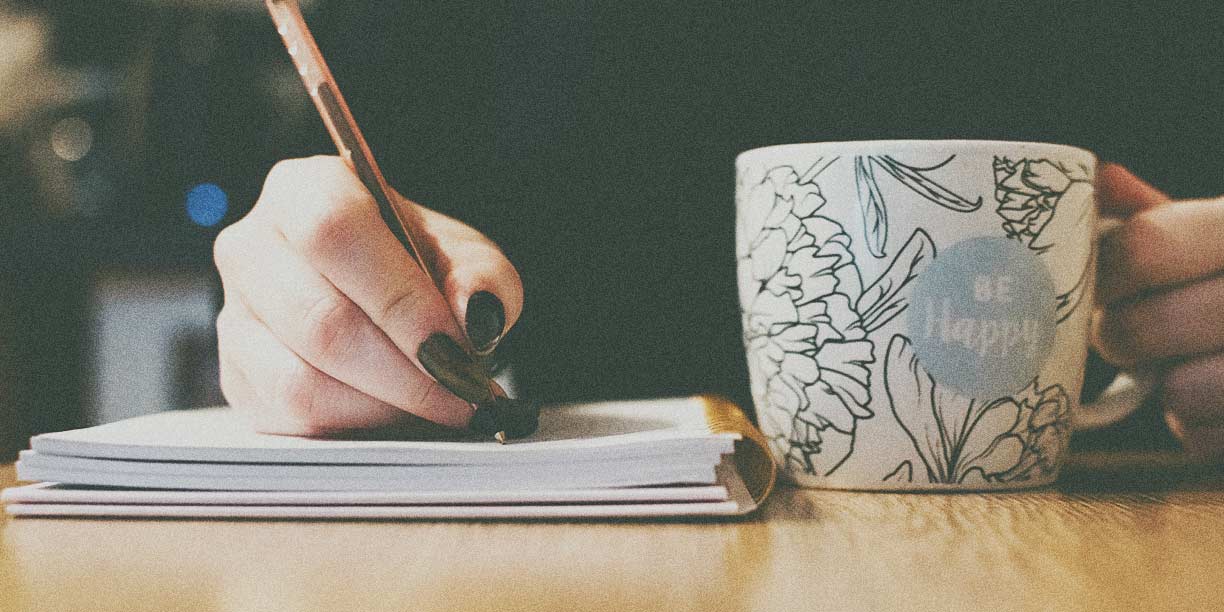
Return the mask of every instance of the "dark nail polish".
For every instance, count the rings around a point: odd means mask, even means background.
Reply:
[[[468,428],[473,432],[485,437],[490,437],[502,430],[500,423],[500,411],[495,407],[495,403],[482,404],[477,405],[476,409],[468,424]]]
[[[503,410],[505,414],[502,425],[502,429],[509,438],[519,438],[530,436],[538,429],[540,408],[538,403],[519,399],[498,398],[498,403],[504,406]]]
[[[468,426],[471,431],[486,436],[492,436],[499,432],[504,432],[508,438],[522,438],[530,435],[537,430],[539,422],[539,406],[535,402],[499,397],[491,402],[478,404]]]
[[[477,351],[482,352],[490,350],[503,334],[506,321],[504,307],[500,300],[490,292],[483,291],[472,294],[467,305],[465,327],[468,338]]]
[[[459,397],[471,403],[491,402],[493,398],[489,385],[490,381],[482,366],[453,339],[442,333],[435,333],[425,340],[418,349],[418,359],[427,372],[443,386]]]

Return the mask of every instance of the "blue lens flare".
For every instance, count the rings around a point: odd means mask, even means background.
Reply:
[[[228,209],[228,197],[225,191],[215,184],[209,183],[202,183],[192,188],[186,195],[185,206],[187,214],[193,223],[205,227],[210,227],[215,225],[223,219]]]

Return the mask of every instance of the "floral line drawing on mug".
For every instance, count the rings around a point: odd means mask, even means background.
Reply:
[[[766,171],[762,179],[749,187],[738,239],[741,274],[753,282],[740,285],[745,347],[761,376],[753,376],[753,395],[758,405],[768,404],[784,411],[790,422],[769,412],[774,452],[785,459],[785,469],[797,468],[808,474],[830,475],[852,455],[858,420],[871,418],[871,365],[876,361],[874,340],[869,336],[905,310],[908,304],[907,288],[934,256],[934,244],[924,230],[916,229],[881,276],[865,287],[850,247],[851,239],[841,224],[817,212],[827,203],[815,178],[832,163],[818,161],[802,174],[792,165],[777,166]]]
[[[993,163],[995,182],[996,213],[1003,219],[1002,226],[1007,237],[1018,240],[1039,255],[1044,255],[1067,235],[1074,236],[1078,226],[1091,222],[1088,208],[1076,206],[1077,218],[1065,219],[1058,214],[1060,202],[1074,189],[1085,189],[1090,197],[1093,180],[1093,170],[1083,165],[1071,165],[1042,158],[1022,158],[1014,160],[1004,157],[995,157]],[[1070,287],[1060,285],[1057,297],[1059,323],[1065,322],[1076,311],[1082,300],[1085,284],[1094,268],[1095,252],[1085,254]]]
[[[1018,394],[983,402],[943,389],[920,364],[909,339],[898,333],[890,340],[884,363],[885,388],[894,417],[909,437],[921,463],[916,475],[913,461],[905,460],[881,480],[888,482],[913,482],[924,477],[932,484],[986,484],[1037,481],[1053,475],[1070,433],[1070,400],[1064,388],[1057,384],[1041,388],[1037,378]]]
[[[1146,391],[1141,382],[1119,387],[1081,410],[1079,398],[1086,354],[1098,232],[1095,187],[1096,156],[1085,149],[1049,143],[959,140],[785,143],[742,152],[736,159],[737,263],[748,372],[759,424],[784,475],[800,486],[839,489],[922,490],[1027,488],[1052,482],[1065,458],[1072,425],[1085,426],[1132,411]]]
[[[888,229],[887,209],[873,168],[878,167],[915,193],[933,203],[957,212],[974,212],[980,208],[983,201],[980,196],[976,201],[971,201],[947,188],[926,175],[947,165],[957,156],[953,155],[939,163],[928,167],[920,167],[903,163],[888,155],[855,156],[854,163],[856,184],[868,250],[876,259],[887,256],[884,250],[887,239]]]
[[[1086,284],[1095,270],[1096,264],[1096,251],[1094,247],[1088,259],[1071,288],[1064,292],[1060,293],[1056,296],[1056,303],[1057,323],[1061,324],[1067,321],[1078,309],[1083,300]]]

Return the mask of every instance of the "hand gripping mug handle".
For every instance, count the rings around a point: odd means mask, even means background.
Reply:
[[[1155,386],[1157,379],[1156,373],[1149,369],[1135,369],[1137,370],[1119,372],[1111,383],[1095,400],[1081,404],[1077,410],[1073,412],[1072,428],[1078,430],[1099,428],[1118,422],[1137,410],[1150,395]],[[1095,235],[1097,240],[1105,233],[1116,230],[1122,223],[1112,219],[1102,219],[1097,222]]]
[[[1156,376],[1154,372],[1141,370],[1132,372],[1120,372],[1106,389],[1094,401],[1081,404],[1072,415],[1072,428],[1076,430],[1100,428],[1118,422],[1138,409],[1150,394],[1155,385]]]

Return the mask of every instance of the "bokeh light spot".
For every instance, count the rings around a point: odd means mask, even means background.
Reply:
[[[89,123],[78,117],[70,117],[61,120],[53,126],[50,136],[50,145],[56,156],[65,161],[74,162],[81,160],[88,154],[93,144],[93,131]]]
[[[193,223],[206,227],[214,226],[224,218],[228,208],[228,197],[224,190],[212,183],[202,183],[194,187],[187,193],[185,205],[187,214]]]

